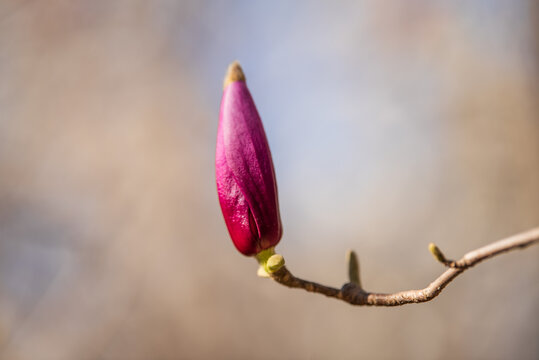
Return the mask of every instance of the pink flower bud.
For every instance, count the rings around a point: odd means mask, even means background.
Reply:
[[[282,236],[282,227],[280,217],[276,182],[272,158],[262,123],[245,81],[243,73],[238,63],[234,62],[230,65],[225,81],[220,110],[216,152],[216,178],[219,201],[229,233],[236,248],[244,255],[251,256],[276,245]]]

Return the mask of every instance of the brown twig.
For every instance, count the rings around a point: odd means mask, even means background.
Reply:
[[[362,289],[359,277],[359,264],[353,250],[348,255],[348,265],[349,281],[339,289],[304,280],[296,277],[284,266],[270,275],[272,279],[283,285],[293,288],[301,288],[307,291],[321,294],[339,299],[354,305],[383,306],[396,306],[413,303],[427,302],[438,296],[445,287],[455,278],[467,269],[482,261],[500,254],[517,249],[521,249],[539,242],[539,227],[533,229],[490,244],[467,253],[459,260],[455,261],[446,259],[442,252],[433,243],[428,247],[437,260],[450,268],[446,271],[424,289],[404,291],[390,294],[372,293]]]

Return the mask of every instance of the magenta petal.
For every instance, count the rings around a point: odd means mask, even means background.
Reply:
[[[282,236],[282,228],[280,218],[275,177],[271,155],[263,126],[252,98],[244,81],[233,81],[225,88],[221,104],[216,153],[216,174],[218,194],[225,221],[232,239],[238,250],[245,255],[254,255],[260,251],[276,245]]]

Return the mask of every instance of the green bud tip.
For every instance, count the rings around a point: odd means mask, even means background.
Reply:
[[[283,256],[279,254],[275,254],[274,247],[272,247],[258,253],[256,256],[257,261],[259,262],[260,266],[257,273],[259,277],[269,277],[271,273],[273,273],[277,271],[283,267],[285,263]]]
[[[349,250],[346,255],[348,267],[348,273],[350,282],[355,284],[360,285],[359,268],[359,262],[356,254],[353,250]]]
[[[267,263],[270,257],[271,257],[275,254],[274,247],[269,248],[261,251],[255,256],[260,266],[258,270],[257,275],[260,277],[269,277],[270,272],[267,267]]]
[[[445,257],[441,251],[434,243],[430,243],[429,246],[429,250],[436,260],[440,261],[438,262],[446,263],[447,261]]]
[[[270,257],[267,261],[266,265],[267,269],[270,273],[273,273],[277,271],[283,267],[285,263],[284,257],[283,256],[279,254],[275,254]]]

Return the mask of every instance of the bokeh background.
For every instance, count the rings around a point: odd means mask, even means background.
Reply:
[[[338,287],[345,281],[344,254],[349,247],[360,253],[363,283],[369,290],[387,292],[424,287],[444,270],[427,252],[427,244],[434,241],[451,257],[539,224],[539,7],[534,0],[504,1],[274,1],[0,0],[0,359],[9,359],[447,359],[537,359],[539,355],[539,247],[497,257],[462,275],[431,303],[394,308],[362,308],[285,287],[256,276],[256,262],[237,253],[229,239],[217,201],[213,168],[216,131],[222,81],[227,65],[237,58],[242,64],[266,128],[275,163],[285,233],[278,250],[296,275]]]

